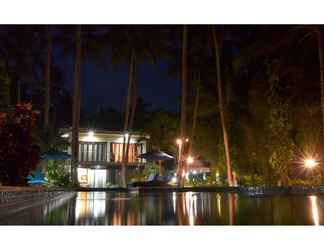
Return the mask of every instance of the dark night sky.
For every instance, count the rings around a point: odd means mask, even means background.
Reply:
[[[82,63],[81,76],[81,109],[87,113],[92,113],[96,111],[101,107],[112,107],[120,110],[124,110],[124,105],[127,92],[128,76],[126,66],[121,66],[116,69],[109,66],[103,67],[95,64],[85,58]],[[138,95],[144,98],[144,101],[151,104],[149,108],[154,109],[163,108],[172,111],[177,111],[179,108],[180,82],[168,76],[167,69],[167,64],[164,62],[160,62],[159,65],[153,65],[146,63],[138,66],[137,71],[137,77]],[[59,59],[66,76],[67,87],[72,91],[73,85],[74,62],[71,56],[69,59]]]

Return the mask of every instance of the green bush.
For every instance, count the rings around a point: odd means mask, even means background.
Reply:
[[[57,162],[59,161],[54,161],[50,160],[52,161],[48,161],[48,167],[46,171],[45,172],[45,176],[47,177],[49,184],[49,185],[60,186],[68,186],[70,183],[69,173],[67,171],[65,167],[62,163]]]
[[[265,181],[263,176],[255,174],[251,175],[243,175],[240,177],[239,184],[242,186],[261,186],[265,185]]]

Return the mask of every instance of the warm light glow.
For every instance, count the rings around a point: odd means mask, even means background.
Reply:
[[[217,199],[217,203],[218,215],[221,216],[221,198],[220,194],[218,194],[216,195]]]
[[[177,139],[176,142],[177,144],[181,145],[182,143],[181,139]]]
[[[304,163],[307,168],[312,168],[316,166],[317,165],[319,164],[316,162],[317,161],[311,158],[307,158],[309,159],[305,159]]]
[[[173,192],[172,196],[173,204],[173,208],[175,214],[176,212],[176,192]]]
[[[197,215],[197,194],[196,194],[192,192],[186,192],[185,195],[185,206],[186,212],[188,216],[189,221],[189,225],[195,225],[195,223]]]
[[[189,142],[189,138],[185,138],[187,139],[184,141]]]
[[[319,224],[320,226],[319,220],[319,216],[317,204],[317,197],[315,196],[310,196],[311,204],[312,214],[314,225],[318,226]]]
[[[98,139],[95,135],[94,131],[91,130],[87,132],[86,136],[80,138],[80,141],[93,142],[98,141]]]
[[[86,183],[87,183],[88,178],[87,175],[82,175],[80,178],[81,181],[79,182]]]
[[[70,134],[66,133],[60,136],[63,138],[68,138],[70,136],[68,135]]]
[[[188,155],[186,162],[187,160],[187,164],[192,164],[194,160],[193,161],[193,157],[189,156]]]

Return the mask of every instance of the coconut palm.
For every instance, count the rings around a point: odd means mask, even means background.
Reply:
[[[227,174],[228,184],[230,187],[233,186],[233,181],[230,156],[229,150],[229,146],[227,130],[225,120],[223,99],[222,86],[221,71],[220,62],[220,58],[219,43],[218,39],[216,35],[216,32],[214,27],[212,27],[212,33],[215,50],[216,65],[217,77],[217,85],[218,99],[218,103],[221,121],[221,123],[223,134],[224,145],[225,157],[227,169]]]
[[[79,132],[80,114],[80,76],[81,64],[82,34],[82,30],[81,25],[77,25],[75,30],[76,34],[75,43],[76,43],[75,52],[75,64],[74,79],[73,102],[73,106],[72,129],[72,163],[71,167],[72,173],[72,180],[76,185],[77,181],[77,173],[78,159],[79,147],[78,136]]]
[[[198,111],[200,95],[200,72],[198,72],[197,77],[196,88],[196,92],[195,97],[193,114],[192,123],[191,137],[189,147],[189,154],[192,154],[192,147],[195,140],[196,131],[197,121]]]

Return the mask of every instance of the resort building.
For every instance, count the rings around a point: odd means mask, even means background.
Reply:
[[[109,185],[115,185],[120,183],[123,144],[124,136],[126,141],[130,140],[127,167],[128,174],[134,171],[138,171],[144,168],[145,160],[137,158],[139,155],[147,152],[147,141],[150,137],[137,132],[133,132],[130,134],[125,134],[119,131],[115,131],[80,129],[79,132],[79,166],[77,170],[78,176],[79,186],[96,188],[105,187]],[[68,130],[61,136],[67,138],[71,143],[71,130]],[[69,144],[67,151],[71,154],[71,147]]]

